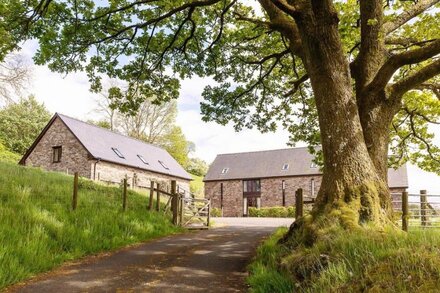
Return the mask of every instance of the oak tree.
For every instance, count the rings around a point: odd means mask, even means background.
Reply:
[[[273,130],[280,124],[291,131],[293,140],[302,140],[322,146],[323,180],[314,210],[313,221],[323,217],[336,217],[343,223],[348,217],[353,224],[372,222],[379,226],[389,221],[391,210],[390,195],[387,188],[387,161],[390,142],[397,155],[393,163],[411,160],[433,170],[440,170],[439,149],[433,146],[427,123],[438,123],[440,52],[438,0],[420,0],[416,2],[383,0],[338,1],[326,0],[260,0],[256,1],[220,0],[138,0],[134,1],[112,0],[99,5],[94,1],[10,0],[3,20],[16,41],[32,37],[39,38],[40,48],[35,57],[36,64],[48,64],[52,70],[64,73],[80,70],[88,72],[93,90],[100,91],[102,75],[127,81],[130,86],[126,92],[113,89],[114,102],[124,111],[135,109],[141,104],[139,96],[158,96],[163,102],[178,97],[179,79],[195,75],[212,77],[217,83],[204,88],[202,110],[205,120],[226,124],[232,121],[237,128],[256,127],[263,131]],[[414,157],[404,148],[420,146],[422,152]]]

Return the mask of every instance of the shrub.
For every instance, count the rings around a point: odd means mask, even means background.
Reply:
[[[250,217],[278,217],[276,218],[285,217],[294,217],[295,215],[295,208],[293,207],[283,207],[280,206],[276,207],[264,207],[260,208],[250,207],[248,211]]]
[[[210,211],[212,217],[220,217],[222,216],[221,209],[217,208],[212,208]]]

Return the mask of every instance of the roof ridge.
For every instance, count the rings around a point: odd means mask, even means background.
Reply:
[[[242,152],[228,153],[218,154],[217,156],[233,155],[240,154],[256,153],[265,152],[281,151],[286,150],[293,150],[304,149],[309,148],[306,146],[304,147],[298,147],[282,148],[278,149],[262,150],[254,151]]]
[[[72,119],[74,120],[93,127],[98,128],[105,131],[130,139],[136,141],[140,142],[144,144],[149,145],[153,147],[158,149],[163,150],[161,147],[155,145],[130,136],[126,135],[101,127],[97,125],[86,122],[77,118],[76,118],[60,113],[57,112],[56,114],[61,118],[63,118],[60,116],[63,116],[67,118]]]

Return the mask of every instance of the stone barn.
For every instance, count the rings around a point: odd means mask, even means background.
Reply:
[[[21,165],[40,167],[47,170],[63,172],[70,174],[77,172],[83,177],[111,184],[118,184],[126,177],[130,188],[149,188],[152,180],[168,187],[170,180],[176,180],[180,191],[189,193],[189,185],[191,177],[167,151],[161,148],[127,136],[57,113],[53,117],[20,161]]]
[[[212,207],[221,209],[223,216],[247,216],[249,207],[295,206],[295,191],[299,188],[303,188],[305,197],[314,198],[319,190],[321,183],[322,174],[317,165],[313,163],[313,157],[306,148],[289,148],[285,149],[252,152],[225,154],[218,155],[210,167],[204,179],[205,185],[205,197],[211,199]],[[389,187],[391,192],[404,192],[408,186],[406,165],[396,170],[389,168],[388,175]]]

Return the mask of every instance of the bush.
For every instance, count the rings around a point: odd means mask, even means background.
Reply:
[[[279,218],[286,217],[294,217],[295,215],[295,208],[293,207],[283,207],[280,206],[276,207],[264,207],[260,208],[250,207],[248,211],[250,217],[275,217]]]
[[[1,162],[16,163],[21,159],[21,155],[17,154],[7,150],[5,146],[3,145],[1,141],[0,142],[0,160]]]
[[[220,217],[222,216],[221,209],[217,208],[212,208],[210,212],[212,217]]]

